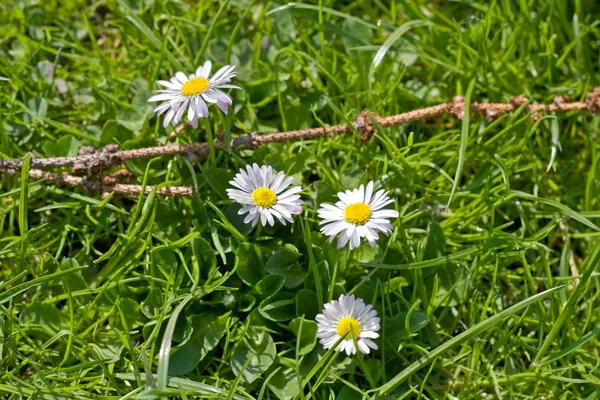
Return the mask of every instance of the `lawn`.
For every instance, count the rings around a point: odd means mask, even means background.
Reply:
[[[590,95],[600,83],[600,4],[595,0],[465,0],[319,1],[291,4],[252,0],[189,1],[142,0],[57,1],[17,0],[0,3],[0,336],[0,395],[7,399],[124,399],[128,398],[277,399],[595,399],[600,393],[600,279],[599,120],[600,92]],[[153,111],[166,100],[147,101],[167,85],[189,102],[192,112],[167,103],[161,116]],[[423,117],[390,120],[385,117],[446,103]],[[267,183],[284,177],[290,198]],[[230,81],[216,71],[235,64]],[[485,103],[500,103],[501,112],[485,111]],[[211,80],[202,76],[205,61],[211,61]],[[280,136],[272,133],[316,129]]]

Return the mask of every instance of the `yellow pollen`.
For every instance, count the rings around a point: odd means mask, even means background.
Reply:
[[[370,207],[364,203],[360,202],[358,203],[350,204],[345,208],[344,215],[346,221],[352,224],[357,225],[362,225],[366,223],[370,218],[372,213]]]
[[[272,206],[276,203],[277,199],[275,192],[268,188],[264,187],[259,187],[253,191],[251,195],[252,199],[256,204],[258,206],[264,208],[268,208]]]
[[[351,317],[346,317],[341,320],[338,324],[337,329],[338,334],[343,337],[347,334],[346,339],[351,338],[353,334],[357,338],[361,332],[360,325],[356,319]]]
[[[202,77],[196,77],[198,78],[193,78],[189,80],[182,86],[181,91],[184,96],[188,97],[196,95],[201,93],[205,91],[210,85],[208,80]]]

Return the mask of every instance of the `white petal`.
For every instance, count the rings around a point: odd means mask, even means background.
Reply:
[[[190,121],[190,122],[194,119],[195,113],[195,112],[193,107],[189,107],[188,110],[188,121]]]
[[[178,124],[186,109],[187,103],[187,102],[183,104],[182,104],[179,110],[175,115],[175,116],[173,120],[173,126],[177,125]]]
[[[339,192],[338,195],[339,198],[345,207],[349,205],[353,203],[347,193],[341,192]]]
[[[167,127],[172,119],[174,117],[175,113],[173,109],[171,109],[166,115],[163,124],[164,127]]]
[[[376,219],[383,218],[397,218],[399,215],[398,211],[390,209],[384,209],[382,210],[373,211],[372,214],[372,218],[378,218]]]
[[[183,84],[184,84],[189,80],[187,76],[182,72],[177,72],[175,75],[175,76],[180,83]]]
[[[202,77],[208,79],[212,66],[212,65],[211,61],[207,60],[204,64],[203,66],[197,68],[196,73],[197,76]]]
[[[194,129],[197,129],[198,127],[198,118],[196,114],[194,114],[194,116],[192,120],[190,121],[191,125]]]
[[[366,345],[373,349],[377,350],[378,348],[377,344],[376,344],[372,341],[368,339],[363,339]]]
[[[157,83],[168,88],[172,90],[179,90],[181,89],[182,85],[178,83],[174,83],[169,81],[159,80]]]
[[[237,85],[229,84],[218,84],[214,86],[216,87],[214,88],[225,89],[229,89],[227,88],[236,89],[241,89],[241,87]]]
[[[366,189],[364,197],[364,203],[369,204],[372,196],[374,183],[372,182],[374,181],[369,181],[366,187]]]
[[[370,352],[370,350],[366,343],[365,344],[364,340],[357,340],[357,343],[360,351],[364,354],[369,354]]]
[[[148,102],[154,102],[168,100],[174,99],[172,94],[164,93],[166,94],[161,94],[153,96],[149,99],[148,98]]]
[[[218,99],[216,103],[218,107],[226,116],[228,114],[228,110],[229,104],[225,103]]]

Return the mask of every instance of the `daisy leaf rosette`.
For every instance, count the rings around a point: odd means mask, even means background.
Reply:
[[[271,166],[265,165],[260,167],[256,164],[246,166],[246,170],[241,168],[230,183],[234,188],[227,189],[228,197],[242,205],[242,207],[237,214],[242,215],[247,214],[244,220],[245,223],[251,223],[254,228],[260,220],[262,226],[274,226],[276,218],[284,225],[288,222],[293,223],[292,215],[301,213],[303,203],[298,193],[303,189],[299,186],[290,186],[293,181],[293,177],[288,177],[282,172],[275,172]]]
[[[359,247],[362,238],[366,239],[373,248],[379,238],[378,231],[388,235],[392,228],[389,218],[396,218],[400,214],[395,210],[383,208],[394,201],[385,190],[380,190],[374,193],[374,184],[371,180],[366,186],[360,184],[360,188],[337,193],[339,200],[334,205],[323,203],[318,211],[318,215],[321,219],[321,232],[329,237],[331,243],[339,233],[337,249],[344,247],[348,243],[351,250]]]
[[[188,76],[182,72],[178,72],[168,81],[161,80],[157,83],[167,89],[156,90],[157,95],[150,97],[149,102],[164,102],[153,109],[159,116],[166,113],[163,123],[164,128],[171,124],[176,127],[187,110],[187,119],[193,127],[197,129],[199,118],[209,118],[208,104],[215,104],[225,115],[233,101],[231,97],[221,89],[241,89],[236,85],[230,84],[231,80],[236,76],[235,65],[226,65],[221,68],[211,77],[212,61],[206,61],[203,66],[198,67],[196,71]]]

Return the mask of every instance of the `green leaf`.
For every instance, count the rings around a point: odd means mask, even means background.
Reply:
[[[295,371],[291,368],[280,368],[270,380],[268,384],[269,389],[281,400],[290,400],[296,397],[299,392],[299,383]]]
[[[306,319],[313,320],[316,316],[321,310],[322,305],[318,303],[317,296],[315,292],[309,289],[300,289],[296,295],[296,316],[304,316]]]
[[[241,216],[238,212],[243,207],[239,204],[234,202],[227,207],[224,213],[226,218],[231,224],[234,228],[244,236],[248,236],[253,229],[252,225],[244,222],[244,219],[247,214]]]
[[[543,364],[555,361],[564,357],[584,345],[599,334],[600,334],[600,326],[596,327],[582,337],[565,348],[555,353],[551,354],[540,362],[540,364]]]
[[[253,286],[259,282],[266,274],[264,268],[264,261],[261,247],[254,244],[244,243],[238,247],[236,254],[236,272],[240,279],[249,286]]]
[[[192,240],[192,249],[194,257],[194,262],[196,262],[198,266],[200,273],[200,277],[205,280],[210,276],[212,272],[217,266],[217,259],[214,250],[208,241],[201,237],[197,237]]]
[[[345,386],[341,388],[341,389],[338,393],[335,399],[336,400],[361,400],[363,399],[362,392],[359,392],[347,386]]]
[[[123,111],[116,116],[116,120],[118,124],[122,126],[131,131],[136,132],[142,130],[146,119],[146,115],[138,113],[136,110],[130,110],[132,109]]]
[[[275,359],[276,353],[276,347],[269,333],[251,326],[248,329],[242,341],[235,349],[231,358],[231,365],[233,372],[237,375],[241,372],[244,365],[248,363],[242,374],[243,381],[249,384],[253,382],[267,370],[272,364]]]
[[[103,147],[108,144],[117,143],[121,144],[129,140],[133,139],[134,136],[131,130],[127,129],[114,120],[110,120],[105,123],[103,127],[102,132],[100,139],[100,143]]]
[[[406,320],[408,313],[406,312],[402,312],[391,318],[386,316],[385,317],[385,333],[382,335],[384,339],[389,341],[392,345],[396,345],[409,337],[409,335],[406,329]],[[410,332],[413,334],[424,328],[429,323],[429,319],[423,313],[413,312],[410,318]]]
[[[144,324],[145,322],[145,318],[141,312],[139,303],[129,298],[120,298],[115,308],[113,307],[109,318],[110,326],[121,331],[126,332]]]
[[[176,375],[183,375],[193,371],[196,367],[204,358],[208,354],[214,349],[225,334],[228,319],[232,312],[228,312],[221,315],[217,312],[211,312],[195,316],[191,320],[191,326],[193,330],[190,340],[182,346],[177,348],[172,352],[169,366],[169,374]]]
[[[272,274],[266,276],[257,283],[253,288],[253,292],[258,294],[262,298],[270,296],[278,292],[283,286],[285,281],[285,276],[276,274]]]
[[[192,392],[202,398],[215,398],[215,395],[221,395],[217,397],[224,398],[228,391],[202,382],[198,382],[191,379],[176,377],[169,377],[167,383],[168,387],[181,390]],[[157,375],[148,372],[144,374],[134,374],[118,373],[114,374],[114,378],[135,382],[144,381],[149,384],[157,379]],[[239,400],[247,400],[248,398],[235,393],[232,399]]]
[[[293,294],[285,292],[280,292],[262,301],[259,306],[259,311],[262,316],[273,321],[286,321],[295,317],[295,297]]]
[[[425,249],[423,255],[423,260],[430,260],[442,257],[446,254],[446,238],[444,232],[439,223],[434,221],[428,224],[427,240]]]
[[[232,225],[219,208],[210,202],[206,200],[206,204],[210,206],[215,212],[218,216],[221,221],[220,222],[215,220],[215,222],[228,231],[240,241],[244,241],[245,237]]]
[[[72,136],[62,136],[58,141],[54,142],[50,141],[45,143],[42,147],[48,157],[56,157],[75,156],[78,154],[78,150],[81,145],[81,142]]]
[[[227,198],[226,189],[230,188],[229,180],[230,181],[233,179],[234,173],[229,170],[221,168],[207,167],[203,169],[204,174],[203,175],[207,183],[213,188],[215,193],[223,198]]]
[[[317,323],[313,321],[305,319],[301,317],[297,317],[290,322],[289,327],[290,329],[296,336],[298,352],[297,356],[301,356],[309,353],[315,346],[317,342],[317,338],[316,337],[318,328],[317,327]],[[300,325],[302,325],[301,328],[301,333],[300,330]]]
[[[37,98],[32,98],[28,100],[27,105],[30,111],[33,118],[35,119],[42,120],[46,117],[47,113],[48,107],[47,101],[42,96]]]
[[[94,336],[94,343],[89,345],[94,349],[98,360],[105,360],[105,362],[110,363],[118,362],[121,358],[121,354],[124,348],[124,344],[121,342],[119,334],[113,329],[108,331],[101,331]]]
[[[290,245],[286,245],[285,248],[276,252],[270,257],[265,266],[266,271],[272,274],[279,274],[285,276],[285,284],[286,288],[291,289],[301,285],[306,277],[306,271],[299,265],[298,261],[301,255],[296,248]]]
[[[34,303],[22,311],[19,317],[19,324],[22,326],[28,326],[31,324],[40,326],[50,334],[55,334],[60,331],[63,324],[60,312],[53,304]]]

